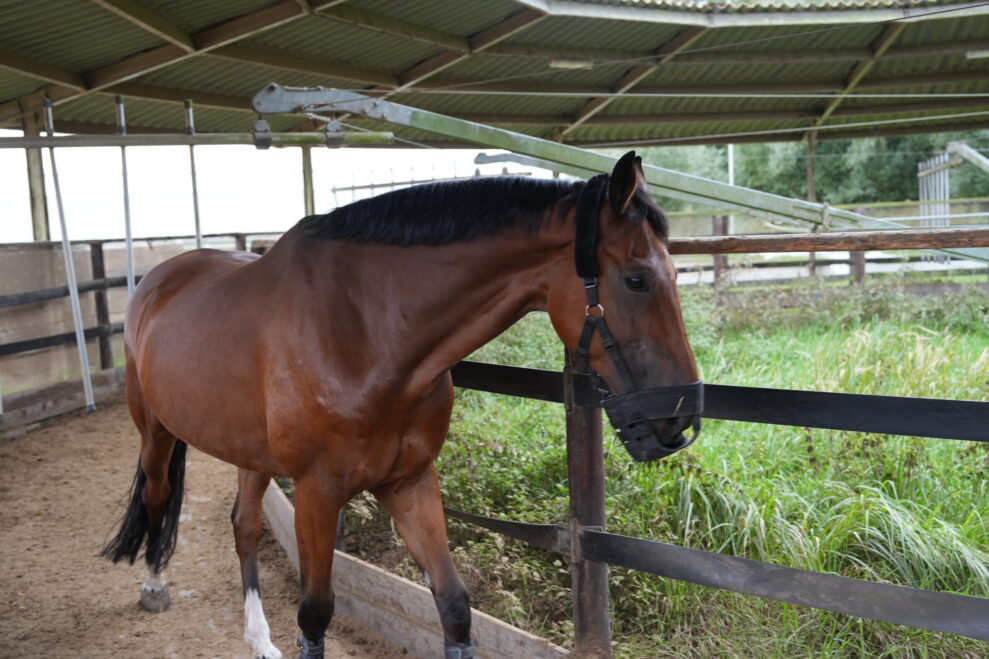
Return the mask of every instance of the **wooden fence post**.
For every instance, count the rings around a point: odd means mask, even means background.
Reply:
[[[866,275],[866,259],[864,251],[850,251],[850,263],[853,283],[858,284],[863,283]]]
[[[581,527],[593,527],[605,530],[603,439],[601,409],[576,405],[573,399],[573,377],[577,359],[574,353],[568,350],[566,354],[566,366],[564,370],[569,493],[572,542],[577,543]],[[571,568],[572,577],[574,629],[575,638],[574,657],[611,658],[610,603],[607,564],[574,558]]]
[[[103,246],[103,242],[89,242],[92,274],[94,280],[103,280],[103,285],[94,291],[97,326],[100,331],[98,342],[100,357],[100,369],[113,369],[112,336],[107,295],[106,274],[105,270]]]

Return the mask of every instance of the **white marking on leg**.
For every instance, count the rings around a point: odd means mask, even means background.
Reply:
[[[246,593],[244,605],[246,623],[245,626],[244,639],[253,649],[255,657],[264,657],[268,659],[281,659],[282,653],[271,643],[269,626],[264,615],[259,592],[250,587]]]
[[[166,588],[167,584],[164,574],[164,572],[155,572],[153,567],[148,567],[148,577],[142,586],[142,590],[152,592],[157,592]]]

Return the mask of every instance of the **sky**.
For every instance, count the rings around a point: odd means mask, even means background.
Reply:
[[[285,231],[304,215],[301,151],[297,148],[258,150],[251,146],[197,146],[195,152],[202,233]],[[473,158],[480,150],[386,149],[329,149],[312,148],[316,213],[335,208],[333,189],[366,184],[471,175],[474,171]],[[73,240],[123,238],[124,220],[120,147],[88,148],[56,148],[55,155],[69,236]],[[169,147],[127,147],[127,157],[133,236],[138,237],[193,234],[194,218],[188,146]],[[32,240],[31,222],[24,150],[0,148],[0,242],[26,242]],[[48,152],[43,152],[52,239],[61,239]],[[550,172],[509,164],[480,165],[481,173],[499,173],[504,165],[512,173],[526,171],[546,177]],[[342,205],[354,200],[354,192],[338,190],[336,197]],[[17,137],[21,131],[0,130],[0,137]],[[371,189],[356,192],[356,199],[372,195]],[[388,190],[380,187],[373,194]]]

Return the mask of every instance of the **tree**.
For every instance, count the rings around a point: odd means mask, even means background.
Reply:
[[[977,131],[839,140],[821,140],[816,144],[816,188],[818,200],[833,205],[918,199],[917,164],[937,152],[943,151],[949,141],[967,141],[976,148],[989,148],[989,130]],[[807,146],[802,141],[737,145],[735,152],[736,184],[788,197],[806,198]],[[702,146],[680,147],[646,147],[638,150],[645,162],[691,174],[723,181],[727,180],[727,148],[723,146]],[[964,165],[952,171],[952,197],[989,196],[989,177],[972,165]],[[663,199],[663,205],[670,210],[690,208],[682,202]]]

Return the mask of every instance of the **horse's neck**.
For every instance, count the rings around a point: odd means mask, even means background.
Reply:
[[[329,313],[325,317],[337,339],[344,343],[374,346],[375,361],[392,365],[400,363],[428,377],[438,375],[507,328],[527,312],[545,308],[547,283],[551,269],[559,266],[560,259],[571,257],[566,233],[555,226],[535,236],[507,234],[483,240],[432,247],[423,246],[403,247],[325,241],[307,250],[309,269],[319,274],[311,278],[314,297],[327,301]]]

